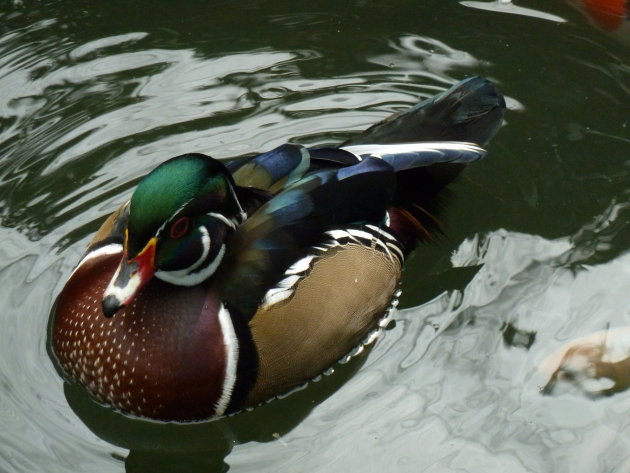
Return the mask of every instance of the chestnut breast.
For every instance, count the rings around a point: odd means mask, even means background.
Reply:
[[[166,420],[181,420],[210,417],[225,410],[231,393],[224,389],[227,366],[226,358],[228,350],[224,342],[224,327],[218,317],[220,303],[206,284],[184,288],[167,284],[154,278],[131,304],[109,319],[102,312],[102,294],[112,277],[121,257],[120,253],[95,257],[83,262],[70,278],[58,299],[53,330],[53,348],[63,369],[73,378],[78,380],[100,400],[132,414]]]

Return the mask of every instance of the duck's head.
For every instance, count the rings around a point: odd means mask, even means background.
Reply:
[[[103,313],[110,318],[120,309],[131,302],[145,285],[154,277],[171,284],[183,286],[194,286],[209,278],[217,270],[225,251],[225,237],[246,218],[235,192],[234,182],[229,172],[222,163],[202,154],[186,154],[166,161],[141,180],[130,200],[128,222],[125,231],[123,257],[103,296]]]

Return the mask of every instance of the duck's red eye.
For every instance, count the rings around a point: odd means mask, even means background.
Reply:
[[[174,239],[178,239],[183,237],[188,233],[190,224],[190,219],[187,217],[180,217],[171,225],[170,230],[170,237]]]

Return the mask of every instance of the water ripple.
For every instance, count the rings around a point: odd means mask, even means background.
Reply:
[[[61,382],[48,358],[45,343],[48,308],[99,220],[123,201],[138,178],[169,156],[199,150],[223,158],[271,148],[292,137],[304,143],[319,143],[343,139],[390,113],[448,86],[453,81],[441,67],[438,79],[410,75],[406,72],[377,69],[358,76],[303,77],[300,66],[319,57],[314,51],[261,49],[208,58],[191,49],[168,49],[151,47],[151,34],[142,31],[95,39],[79,45],[58,36],[56,41],[45,41],[57,24],[52,19],[0,36],[0,186],[1,292],[6,303],[0,345],[4,347],[0,363],[0,417],[5,428],[0,434],[2,449],[0,468],[6,471],[34,471],[47,464],[47,471],[119,471],[126,452],[95,437],[68,408]],[[376,370],[360,381],[367,400],[378,387],[392,378],[392,373]],[[419,421],[424,401],[418,395],[415,408],[405,399],[410,418],[399,428],[409,432]],[[401,404],[410,390],[401,388],[388,405]],[[403,334],[393,329],[383,347],[393,344]],[[350,424],[378,419],[378,413]],[[415,358],[408,358],[407,365],[413,366]]]
[[[355,455],[343,457],[343,467],[356,472],[364,469],[407,471],[489,471],[552,472],[571,468],[575,472],[621,471],[626,465],[628,423],[612,419],[630,410],[630,397],[594,402],[574,396],[542,396],[540,389],[545,382],[538,369],[543,359],[565,341],[600,328],[604,319],[614,326],[627,323],[628,309],[623,293],[630,283],[630,253],[624,253],[581,271],[573,271],[570,256],[575,252],[578,239],[562,238],[554,240],[502,230],[466,239],[452,256],[453,265],[483,265],[460,295],[447,292],[419,307],[396,312],[396,327],[380,340],[363,369],[330,401],[319,406],[311,421],[283,437],[283,443],[264,446],[242,445],[229,456],[230,463],[245,471],[253,471],[246,459],[264,461],[284,453],[294,459],[306,445],[318,455],[305,455],[302,465],[307,470],[318,469],[310,460],[332,465],[342,461],[337,454],[350,448]],[[505,322],[539,333],[530,348],[508,346],[500,333]],[[627,219],[621,217],[623,208],[616,205],[596,219],[595,227],[604,229],[617,225],[627,230]],[[276,462],[277,471],[291,471],[291,465]],[[320,454],[332,441],[336,446],[334,452]],[[577,235],[590,231],[588,225]]]
[[[78,471],[121,472],[127,451],[97,438],[71,410],[45,346],[48,309],[99,221],[127,198],[135,182],[165,158],[195,150],[223,158],[269,149],[290,139],[305,144],[337,143],[386,116],[450,86],[457,78],[478,73],[501,76],[505,82],[521,80],[513,66],[513,48],[500,75],[501,53],[489,59],[480,43],[473,47],[469,36],[431,37],[431,30],[375,34],[365,25],[366,39],[377,45],[352,65],[332,73],[317,39],[330,34],[323,28],[297,49],[283,37],[281,46],[204,53],[187,40],[167,46],[155,30],[119,27],[116,33],[79,42],[57,20],[49,19],[0,33],[0,297],[3,301],[0,367],[0,471]],[[397,311],[396,322],[374,348],[361,371],[292,431],[235,447],[226,460],[235,471],[328,471],[536,471],[627,471],[629,399],[623,393],[596,403],[579,395],[541,396],[540,389],[547,381],[537,368],[564,343],[600,329],[624,327],[628,318],[626,291],[629,283],[628,194],[615,190],[617,197],[591,223],[576,223],[566,236],[554,239],[508,230],[455,232],[455,253],[437,264],[477,269],[458,290],[446,290],[422,306]],[[562,37],[574,47],[567,58],[539,71],[546,86],[541,98],[509,98],[510,108],[528,112],[509,116],[516,124],[528,117],[548,121],[549,129],[518,127],[511,145],[498,141],[497,155],[528,157],[491,163],[509,178],[512,166],[532,173],[531,207],[543,214],[546,182],[563,197],[563,213],[574,205],[562,186],[566,176],[626,186],[626,120],[623,115],[628,93],[626,56],[575,32]],[[606,81],[587,93],[601,106],[613,104],[620,119],[608,128],[594,128],[586,117],[569,108],[574,124],[560,127],[548,112],[554,104],[573,105],[583,91],[566,94],[570,66]],[[330,24],[330,15],[315,13],[268,14],[275,28],[290,27],[293,34],[308,26]],[[578,168],[589,138],[620,145],[609,159]],[[486,178],[473,195],[492,194],[492,203],[481,202],[478,212],[486,212],[500,199],[507,215],[522,196],[494,195],[491,178]],[[560,170],[529,157],[528,139],[548,148],[565,138],[552,160]],[[537,334],[532,345],[509,343],[504,335],[506,326],[517,332]],[[341,48],[340,61],[350,59],[350,48]],[[484,228],[515,228],[493,222]],[[587,188],[584,200],[595,200]],[[567,152],[567,142],[579,145]],[[605,207],[609,199],[591,205]]]
[[[4,427],[0,433],[0,443],[3,447],[4,471],[36,471],[46,464],[49,471],[65,471],[68,460],[76,455],[72,452],[80,445],[89,450],[94,441],[79,420],[67,418],[67,405],[63,395],[62,386],[46,354],[45,339],[47,320],[45,305],[52,304],[52,295],[60,280],[59,264],[46,260],[46,267],[42,268],[42,253],[26,249],[27,245],[23,236],[12,230],[0,228],[0,235],[4,244],[1,249],[2,259],[9,263],[0,270],[0,283],[5,295],[3,329],[0,335],[0,344],[3,348],[3,355],[0,359],[0,384],[3,395],[0,404],[0,416]],[[85,462],[98,471],[108,471],[107,463],[88,455]],[[78,431],[84,431],[83,438],[73,436]],[[51,458],[51,451],[56,455]]]

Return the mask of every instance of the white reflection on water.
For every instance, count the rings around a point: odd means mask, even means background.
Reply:
[[[397,311],[398,325],[381,340],[362,369],[340,392],[314,410],[312,416],[283,438],[284,444],[238,446],[226,461],[240,471],[256,471],[254,465],[275,458],[274,471],[293,471],[298,458],[303,471],[322,471],[322,463],[341,471],[365,471],[560,472],[627,471],[630,425],[626,418],[630,408],[630,393],[621,393],[595,401],[577,391],[546,396],[540,393],[550,374],[538,371],[542,362],[565,342],[604,328],[628,325],[630,313],[627,302],[627,289],[630,285],[630,252],[597,264],[588,263],[597,252],[575,248],[576,237],[553,240],[501,230],[464,241],[452,257],[452,265],[483,265],[461,294],[447,292],[421,307]],[[615,204],[595,224],[584,227],[596,241],[610,239],[610,225],[627,228],[627,223],[613,221],[615,217],[626,220]],[[518,329],[536,333],[531,349],[508,345],[501,332],[507,322]]]
[[[74,65],[57,73],[62,80],[96,81],[100,75],[151,67],[158,67],[160,71],[133,79],[135,85],[131,97],[135,99],[133,103],[96,117],[84,124],[76,127],[48,147],[46,151],[62,150],[46,171],[53,170],[74,157],[82,150],[93,150],[129,136],[136,136],[165,127],[204,119],[220,113],[233,110],[236,102],[240,108],[254,107],[252,103],[237,100],[248,91],[224,79],[225,74],[253,73],[295,58],[292,54],[279,52],[275,53],[267,52],[232,55],[212,60],[204,60],[196,56],[193,50],[145,50],[140,52],[121,53]],[[167,143],[151,143],[149,147],[153,150],[162,145],[165,152],[176,155],[190,150],[190,144],[180,138]],[[147,150],[132,147],[118,159],[130,162],[135,156],[148,154]],[[80,137],[85,137],[75,147],[66,145]],[[118,160],[114,160],[113,165],[118,164]]]
[[[566,22],[566,20],[562,17],[538,10],[523,7],[515,5],[511,0],[498,0],[486,2],[470,0],[460,1],[459,3],[465,6],[482,10],[526,16],[560,23]]]
[[[417,35],[404,35],[395,42],[390,42],[390,46],[394,49],[395,53],[378,56],[371,58],[371,62],[389,67],[408,69],[428,78],[449,83],[449,78],[444,74],[458,67],[477,67],[481,65],[489,65],[476,58],[469,52],[456,49],[441,41],[434,38]]]

